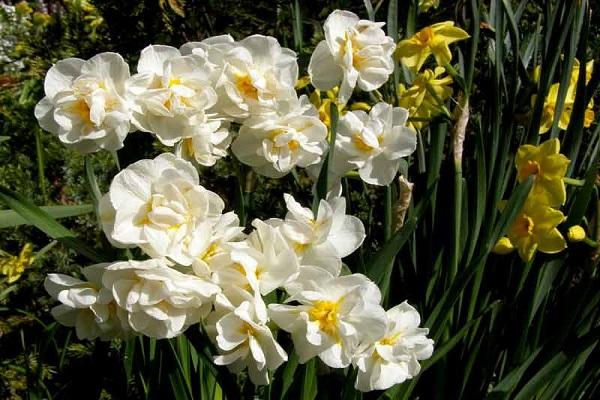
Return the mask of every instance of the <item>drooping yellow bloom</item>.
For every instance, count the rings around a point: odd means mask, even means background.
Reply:
[[[13,283],[19,279],[23,273],[25,269],[31,265],[34,259],[32,252],[33,246],[31,243],[26,243],[18,256],[14,256],[7,253],[1,252],[3,253],[0,257],[0,272],[8,277],[8,283]]]
[[[428,124],[430,119],[443,112],[444,103],[452,94],[452,89],[451,85],[453,81],[450,75],[442,76],[445,72],[445,69],[441,67],[436,67],[434,71],[428,69],[417,75],[411,86],[407,88],[401,84],[398,91],[399,99],[399,105],[409,111],[409,124],[416,129],[421,129]]]
[[[449,45],[457,41],[464,40],[470,36],[463,30],[454,26],[454,22],[450,21],[445,21],[424,28],[413,36],[398,43],[396,52],[397,56],[403,64],[412,69],[418,71],[429,57],[432,53],[438,65],[443,66],[451,61],[452,56]]]
[[[534,197],[528,199],[517,217],[511,226],[507,235],[511,243],[516,247],[521,258],[525,261],[531,261],[537,250],[543,253],[551,254],[558,253],[566,248],[566,241],[562,235],[556,227],[566,219],[562,212],[540,203]]]
[[[319,118],[329,129],[331,125],[331,121],[330,110],[331,104],[337,104],[338,112],[340,116],[344,113],[345,109],[345,104],[340,104],[337,99],[337,94],[340,88],[336,87],[326,92],[326,98],[321,97],[321,92],[317,88],[310,96],[310,102],[316,107],[319,114]]]
[[[440,0],[419,0],[419,4],[418,5],[419,9],[419,13],[424,13],[428,12],[431,8],[437,9],[439,6]]]
[[[560,153],[560,141],[556,138],[545,141],[538,146],[528,145],[524,145],[519,148],[515,160],[515,165],[517,169],[519,182],[526,180],[529,176],[534,175],[534,184],[530,196],[534,196],[537,203],[544,204],[552,207],[556,207],[564,204],[566,200],[566,191],[564,182],[564,178],[570,161],[566,156]]]

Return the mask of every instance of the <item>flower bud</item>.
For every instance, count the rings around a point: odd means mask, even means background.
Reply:
[[[514,246],[508,237],[501,237],[497,242],[492,250],[492,252],[497,254],[504,255],[511,253],[515,248]]]
[[[579,225],[574,225],[569,228],[567,233],[567,237],[570,242],[579,242],[583,241],[586,237],[586,233],[584,229],[584,228]]]

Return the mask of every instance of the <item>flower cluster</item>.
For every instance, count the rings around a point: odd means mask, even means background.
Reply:
[[[409,115],[411,119],[411,126],[417,129],[421,129],[426,126],[431,119],[437,115],[444,113],[448,114],[445,105],[446,100],[452,95],[451,85],[453,81],[451,76],[445,75],[446,69],[451,68],[450,63],[453,56],[448,45],[469,37],[465,31],[455,26],[452,21],[445,21],[424,28],[411,37],[401,41],[398,45],[396,54],[403,65],[417,75],[409,87],[399,84],[398,92],[399,102],[401,106],[409,110]],[[432,54],[437,64],[433,69],[421,69]],[[427,10],[434,5],[434,2],[423,2],[422,6]]]
[[[296,55],[272,37],[253,35],[237,42],[227,34],[185,44],[179,48],[154,44],[142,50],[134,75],[122,57],[115,53],[101,53],[88,60],[72,58],[60,61],[49,70],[45,82],[45,96],[34,110],[41,127],[57,135],[64,144],[82,153],[123,148],[127,133],[137,130],[152,135],[174,151],[132,163],[116,175],[98,205],[99,220],[106,237],[114,247],[139,249],[146,258],[93,265],[82,270],[82,279],[51,273],[44,284],[49,294],[61,303],[51,311],[59,323],[76,328],[78,338],[107,340],[141,334],[158,339],[181,336],[190,326],[201,323],[218,352],[213,361],[237,373],[245,370],[254,384],[269,384],[270,374],[289,357],[277,340],[277,330],[289,332],[301,364],[317,356],[331,368],[354,366],[358,369],[356,388],[362,391],[384,389],[417,375],[420,361],[431,356],[434,344],[420,324],[420,314],[406,302],[385,311],[379,288],[363,274],[343,274],[342,259],[360,247],[366,235],[361,220],[346,213],[346,200],[334,190],[318,203],[314,213],[288,194],[284,198],[288,213],[282,218],[254,219],[249,233],[234,212],[227,212],[223,198],[200,184],[199,166],[209,167],[230,153],[265,177],[279,178],[300,167],[317,174],[331,145],[335,155],[330,169],[338,179],[355,168],[366,183],[388,186],[399,172],[400,160],[416,149],[416,133],[407,126],[408,110],[382,102],[362,108],[354,107],[339,118],[336,143],[330,143],[328,106],[333,102],[342,110],[356,87],[370,92],[384,85],[394,68],[393,53],[397,45],[381,30],[383,24],[362,20],[347,11],[335,11],[325,22],[325,40],[318,44],[309,64],[309,78],[315,87],[337,93],[318,109],[303,95],[297,94],[298,70]]]
[[[569,124],[573,107],[574,106],[579,76],[580,65],[579,60],[575,59],[567,89],[565,98],[560,116],[557,123],[558,127],[562,130],[566,130]],[[539,132],[541,134],[548,132],[552,127],[555,117],[560,88],[560,83],[552,84],[544,101],[541,122]],[[594,103],[591,99],[585,110],[584,123],[584,127],[589,127],[594,120],[595,114],[593,109]],[[585,84],[587,85],[591,77],[593,70],[593,60],[590,60],[585,66]],[[539,66],[534,69],[534,81],[538,82],[540,73],[540,67]],[[535,104],[537,96],[533,95],[531,99],[532,106]]]
[[[519,148],[515,159],[518,181],[521,182],[532,176],[534,180],[532,189],[521,211],[509,229],[507,237],[501,238],[494,248],[495,253],[508,254],[516,247],[521,258],[526,261],[531,261],[537,251],[550,254],[557,253],[566,248],[566,241],[556,227],[565,220],[565,216],[557,208],[565,204],[566,200],[565,176],[569,162],[568,158],[560,153],[560,143],[558,139],[550,139],[538,146],[530,145],[524,145]]]

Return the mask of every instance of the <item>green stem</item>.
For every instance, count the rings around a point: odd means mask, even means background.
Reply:
[[[576,179],[572,178],[564,177],[563,180],[564,183],[569,185],[582,187],[583,186],[585,185],[585,180],[580,179]]]

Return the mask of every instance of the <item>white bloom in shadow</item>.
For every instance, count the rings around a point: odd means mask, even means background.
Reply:
[[[340,85],[339,100],[342,104],[347,102],[356,86],[365,91],[372,91],[382,86],[394,69],[394,62],[392,56],[396,47],[393,39],[385,34],[381,28],[386,24],[364,20],[360,20],[357,15],[348,11],[336,10],[328,16],[324,25],[325,39],[318,44],[311,57],[308,71],[314,86],[321,90],[329,90],[336,86]]]
[[[420,366],[419,361],[430,358],[433,352],[433,340],[426,337],[429,329],[420,327],[420,316],[414,307],[410,306],[406,301],[387,311],[387,326],[384,335],[375,342],[363,343],[357,353],[354,363],[358,368],[358,374],[355,384],[355,388],[361,391],[384,390],[392,386],[413,378],[420,372]]]
[[[103,272],[108,264],[96,264],[83,269],[82,272],[87,281],[83,281],[66,275],[52,273],[47,275],[44,284],[46,291],[56,300],[62,303],[51,310],[52,315],[60,324],[70,327],[75,327],[77,337],[81,340],[99,338],[104,341],[119,337],[127,337],[131,330],[128,325],[125,314],[114,302],[111,292],[102,286],[101,280]]]
[[[100,149],[115,150],[122,148],[124,140],[130,130],[130,121],[128,105],[124,98],[126,82],[130,75],[128,65],[119,54],[107,52],[99,54],[86,61],[78,58],[69,58],[60,61],[49,69],[44,82],[45,97],[35,106],[35,116],[43,129],[57,135],[66,146],[82,153],[94,152]]]

